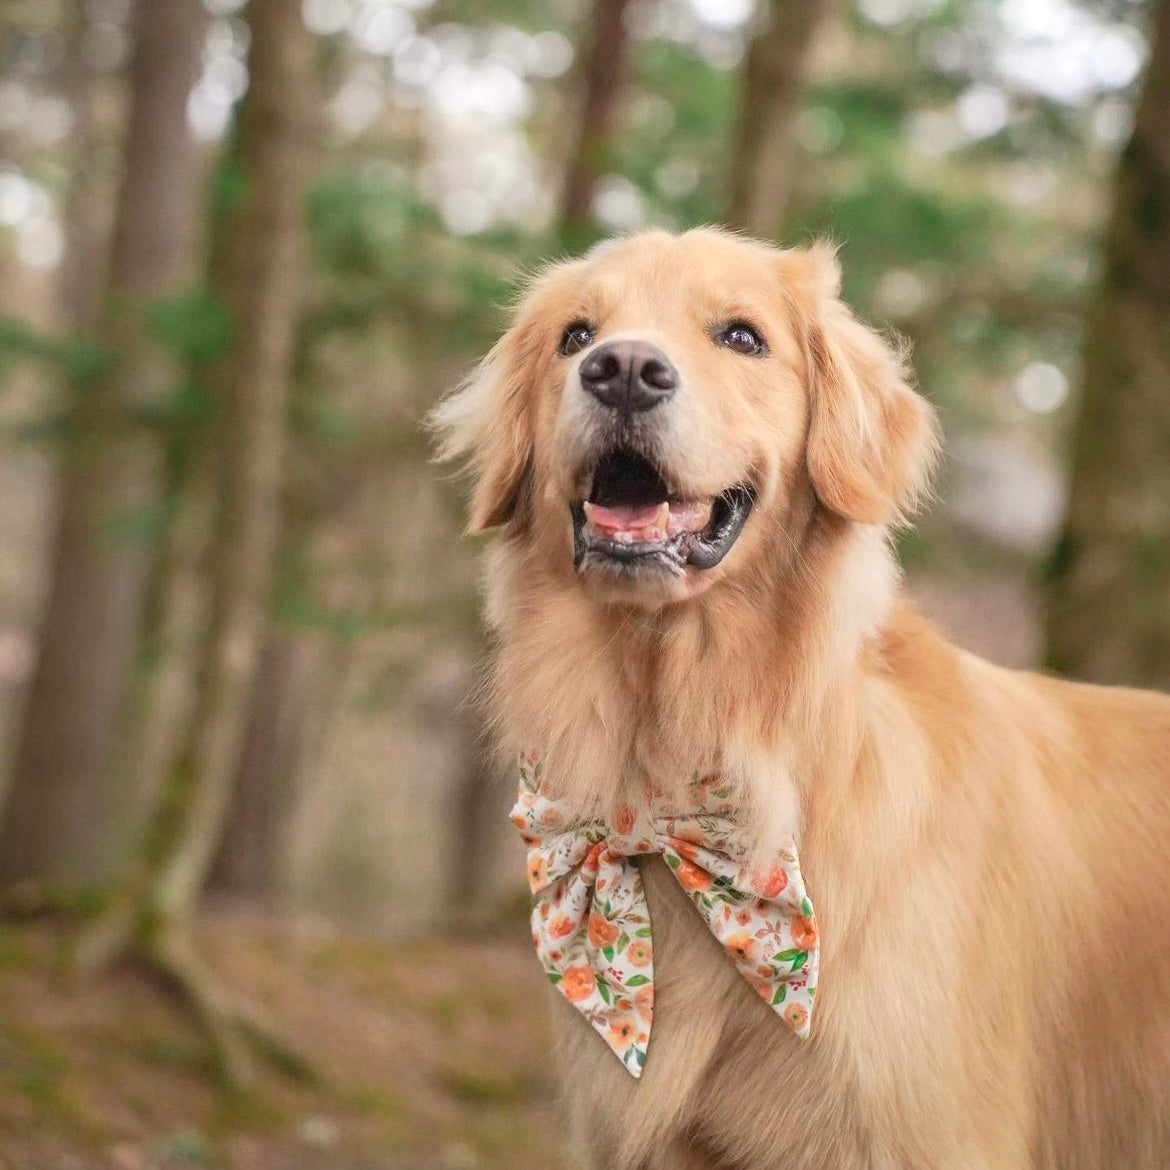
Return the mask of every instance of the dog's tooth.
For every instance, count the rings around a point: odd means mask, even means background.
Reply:
[[[670,502],[664,499],[653,522],[653,526],[660,530],[665,531],[668,527],[670,516]]]
[[[633,534],[627,530],[619,530],[614,532],[613,537],[618,543],[629,544],[633,542]]]

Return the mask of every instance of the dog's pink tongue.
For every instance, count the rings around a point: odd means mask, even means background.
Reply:
[[[654,523],[658,518],[662,508],[661,504],[641,506],[621,506],[607,507],[591,503],[588,508],[588,516],[593,526],[612,531],[623,531],[641,529]]]

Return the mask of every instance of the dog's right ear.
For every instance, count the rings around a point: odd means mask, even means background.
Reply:
[[[466,380],[431,412],[427,423],[437,437],[437,459],[441,462],[461,462],[470,469],[474,480],[467,531],[474,534],[507,523],[515,513],[532,468],[534,391],[539,375],[542,338],[531,318],[517,322],[498,342]]]
[[[465,381],[430,413],[427,426],[437,435],[437,459],[442,462],[463,463],[471,470],[474,479],[467,530],[473,534],[506,523],[513,515],[531,459],[532,445],[531,426],[524,385],[507,362],[508,336],[503,337]]]

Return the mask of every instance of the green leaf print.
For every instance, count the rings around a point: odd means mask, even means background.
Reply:
[[[602,953],[608,961],[612,961],[614,957],[614,948],[611,946],[607,946],[603,948]]]
[[[798,957],[802,960],[807,957],[807,953],[799,948],[791,948],[775,953],[772,958],[772,963],[788,962]]]
[[[619,954],[623,952],[631,940],[625,930],[622,930],[619,935],[614,948],[615,953]]]
[[[679,858],[672,854],[665,854],[665,859],[670,868],[677,869],[679,865]]]
[[[612,1001],[611,996],[611,992],[608,984],[602,977],[596,977],[596,985],[601,996],[606,1005],[610,1005]]]
[[[637,930],[635,933],[636,937],[641,938],[650,938],[652,933],[651,927],[647,926]]]
[[[802,900],[801,907],[803,915],[810,918],[813,916],[813,908],[811,902],[806,895]]]
[[[556,972],[546,972],[546,976],[551,984],[555,985],[561,981],[562,975]]]
[[[626,981],[626,987],[639,987],[647,984],[651,981],[645,975],[637,974]]]
[[[771,1006],[775,1006],[785,1001],[787,984],[781,983],[778,987],[771,1000]]]

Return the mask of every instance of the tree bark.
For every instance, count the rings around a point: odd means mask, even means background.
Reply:
[[[832,12],[834,0],[772,0],[765,23],[749,44],[730,171],[727,225],[767,240],[780,235],[793,190],[794,130],[801,105],[809,59],[817,32]]]
[[[288,822],[303,782],[306,760],[311,759],[325,720],[317,705],[323,696],[334,696],[350,654],[346,645],[336,639],[277,630],[269,634],[262,651],[252,690],[246,738],[233,785],[230,814],[208,881],[209,889],[231,896],[265,900],[279,887]]]
[[[1048,661],[1057,669],[1096,681],[1170,688],[1170,0],[1159,0],[1154,10],[1150,57],[1130,139],[1118,163],[1113,208],[1105,239],[1103,273],[1087,319],[1081,411],[1075,432],[1070,497],[1064,529],[1052,561],[1049,584]]]
[[[231,244],[215,274],[215,293],[229,307],[234,339],[217,384],[218,509],[211,553],[211,590],[209,624],[197,675],[196,698],[148,840],[143,925],[158,933],[182,926],[195,905],[222,832],[244,736],[248,698],[257,667],[278,526],[294,324],[299,306],[305,224],[303,196],[307,173],[313,67],[312,41],[301,20],[299,6],[280,0],[253,0],[247,11],[253,41],[249,59],[251,82],[240,116],[237,152],[240,196],[224,229]]]
[[[131,666],[149,548],[145,538],[117,530],[154,503],[155,446],[133,422],[133,414],[165,388],[174,366],[149,335],[144,318],[151,301],[180,287],[187,275],[196,209],[198,153],[186,127],[186,101],[196,73],[206,16],[199,0],[140,1],[135,11],[124,173],[117,203],[108,278],[99,336],[112,355],[105,371],[73,392],[68,459],[62,470],[50,590],[0,838],[0,883],[24,879],[73,883],[99,880],[109,874],[124,843],[129,796],[110,767],[114,736]]]
[[[627,69],[629,38],[625,23],[628,0],[594,0],[589,26],[592,34],[582,65],[580,109],[576,135],[564,179],[558,230],[566,249],[577,251],[591,242],[596,230],[591,205],[597,181],[605,172],[615,116]]]
[[[60,272],[61,315],[66,330],[73,336],[88,336],[95,332],[101,297],[101,278],[104,270],[106,234],[101,227],[98,206],[110,204],[110,195],[96,179],[99,132],[97,112],[101,94],[101,77],[87,60],[84,48],[90,29],[85,0],[73,0],[68,9],[65,54],[62,72],[62,86],[73,113],[70,147],[71,175],[64,208],[64,252]]]

